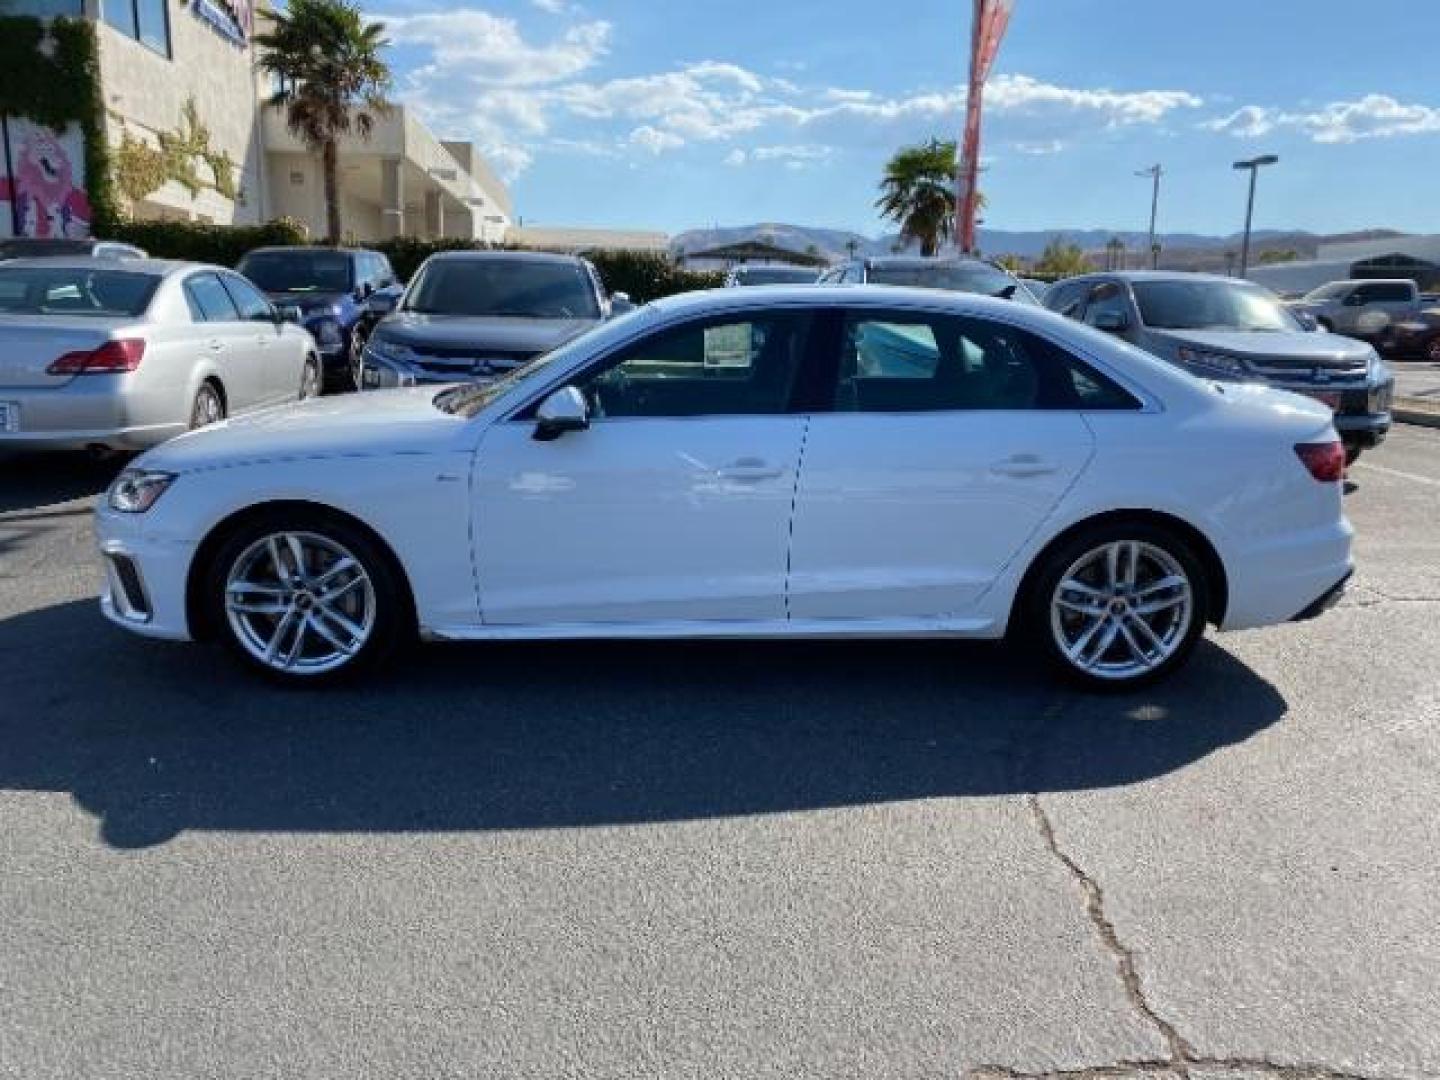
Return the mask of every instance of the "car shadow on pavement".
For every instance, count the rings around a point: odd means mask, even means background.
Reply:
[[[124,466],[126,459],[118,457],[98,460],[88,455],[76,453],[52,454],[18,454],[0,453],[0,513],[29,510],[98,495]]]
[[[1254,735],[1284,716],[1287,705],[1276,689],[1222,649],[1207,642],[1188,669],[1160,688],[1118,698],[1077,694],[1037,673],[1025,656],[991,645],[938,642],[583,643],[420,647],[371,683],[324,692],[279,690],[238,669],[220,649],[143,642],[101,622],[92,602],[76,602],[0,620],[0,790],[66,792],[99,819],[104,841],[125,848],[160,844],[186,830],[385,832],[537,829],[675,821],[865,805],[902,800],[1114,787],[1161,776]]]

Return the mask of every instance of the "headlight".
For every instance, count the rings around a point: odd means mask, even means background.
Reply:
[[[1233,377],[1244,376],[1249,370],[1245,362],[1239,358],[1222,353],[1195,349],[1181,346],[1178,351],[1179,358],[1183,363],[1204,369],[1208,373],[1216,373]]]
[[[359,368],[359,385],[364,389],[380,389],[415,385],[417,381],[415,374],[409,369],[409,361],[414,355],[408,346],[372,339],[366,345],[362,353]]]
[[[122,472],[111,485],[108,494],[108,503],[112,509],[125,513],[143,513],[149,510],[175,480],[175,474],[142,469],[127,469]]]

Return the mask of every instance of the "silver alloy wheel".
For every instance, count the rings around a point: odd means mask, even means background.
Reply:
[[[218,393],[212,385],[206,383],[198,390],[192,411],[191,429],[202,428],[219,422],[224,419],[224,408]]]
[[[1190,631],[1194,613],[1193,589],[1188,574],[1176,558],[1162,548],[1142,541],[1113,541],[1093,549],[1072,564],[1056,586],[1050,602],[1051,631],[1062,654],[1077,670],[1099,679],[1122,681],[1145,675],[1167,662],[1180,648]]]
[[[256,540],[233,563],[227,576],[224,601],[228,622],[238,642],[256,660],[275,671],[288,674],[317,675],[336,670],[357,655],[373,633],[376,615],[376,598],[373,583],[359,560],[342,545],[327,537],[308,532],[277,532]]]

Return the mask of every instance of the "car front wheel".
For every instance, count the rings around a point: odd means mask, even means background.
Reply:
[[[1031,582],[1026,615],[1032,636],[1056,669],[1072,680],[1092,689],[1119,690],[1141,686],[1159,680],[1184,664],[1200,641],[1208,616],[1208,587],[1203,566],[1187,543],[1167,530],[1144,523],[1118,523],[1087,530],[1050,551]]]
[[[270,677],[293,684],[317,684],[352,675],[384,658],[399,640],[406,623],[402,586],[390,561],[371,538],[347,521],[303,514],[253,522],[227,538],[214,562],[208,584],[212,623],[241,658]]]

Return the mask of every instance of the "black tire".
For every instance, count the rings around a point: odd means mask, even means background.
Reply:
[[[1425,359],[1431,362],[1440,363],[1440,336],[1436,336],[1429,341],[1424,351]]]
[[[415,622],[407,583],[390,553],[364,529],[342,517],[321,511],[281,510],[245,521],[224,539],[203,578],[203,599],[208,623],[229,648],[247,667],[284,686],[319,687],[348,681],[375,669],[401,644],[413,638]],[[353,559],[368,580],[374,607],[368,634],[346,661],[322,670],[286,669],[264,661],[254,650],[253,638],[248,645],[227,611],[227,588],[237,565],[274,534],[299,534],[329,541]],[[246,626],[272,618],[247,615],[238,617]],[[316,636],[314,640],[323,649],[326,643]],[[276,615],[271,626],[284,616]]]
[[[1361,456],[1364,448],[1360,444],[1353,442],[1346,442],[1343,444],[1346,468],[1355,464]]]
[[[1020,640],[1040,651],[1053,671],[1073,684],[1092,691],[1127,692],[1165,679],[1188,661],[1202,637],[1210,615],[1210,584],[1203,562],[1186,540],[1167,528],[1148,522],[1115,520],[1082,530],[1044,552],[1030,574],[1018,605]],[[1100,612],[1080,616],[1057,607],[1060,582],[1086,557],[1116,543],[1141,545],[1141,551],[1163,552],[1184,577],[1188,586],[1188,620],[1181,627],[1178,614],[1172,626],[1169,614],[1146,617],[1146,623],[1171,650],[1161,660],[1159,651],[1149,658],[1157,661],[1151,666],[1126,675],[1087,669],[1068,656],[1059,635],[1069,632],[1072,618],[1077,639]],[[1131,630],[1137,613],[1127,607],[1119,610],[1129,615],[1105,614],[1106,623],[1095,640],[1103,640],[1111,623],[1124,622],[1124,639],[1111,638],[1114,644],[1100,656],[1137,656],[1128,642],[1140,636]],[[1104,609],[1117,601],[1086,600]],[[1138,603],[1138,595],[1119,598],[1119,603]],[[1161,578],[1139,578],[1140,588]],[[1145,553],[1142,569],[1148,567],[1151,556]],[[1156,598],[1170,599],[1169,591]]]
[[[313,356],[307,356],[302,371],[298,400],[303,401],[320,396],[323,392],[323,374],[318,360]]]
[[[226,416],[226,408],[224,396],[219,387],[213,380],[205,380],[197,390],[192,406],[190,418],[190,430],[196,430],[224,420]]]

